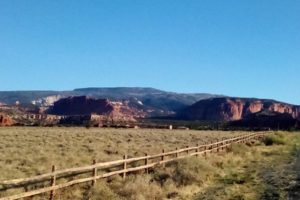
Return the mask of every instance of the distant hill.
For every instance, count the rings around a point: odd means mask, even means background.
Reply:
[[[9,105],[13,105],[17,102],[21,104],[33,104],[37,106],[44,106],[48,107],[54,105],[52,104],[62,98],[66,98],[72,96],[88,96],[93,98],[108,99],[111,101],[120,101],[128,103],[129,106],[141,110],[145,110],[151,116],[161,116],[168,115],[184,108],[200,100],[215,97],[219,97],[222,95],[215,95],[204,93],[189,94],[169,92],[152,88],[130,87],[118,87],[114,88],[87,88],[75,89],[71,91],[4,91],[0,92],[0,103],[4,103]]]
[[[186,120],[197,120],[220,121],[228,121],[239,120],[243,119],[249,115],[253,113],[259,113],[257,112],[267,111],[281,113],[285,113],[289,115],[295,119],[300,119],[300,106],[293,105],[272,100],[261,99],[249,98],[244,98],[223,97],[219,98],[213,98],[209,99],[201,100],[192,105],[185,108],[178,114],[178,118]]]

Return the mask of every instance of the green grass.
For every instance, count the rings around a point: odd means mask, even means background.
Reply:
[[[207,160],[201,156],[188,158],[167,163],[166,168],[158,167],[151,169],[149,174],[137,173],[128,175],[124,182],[120,176],[114,176],[104,180],[99,180],[93,188],[88,184],[82,184],[58,190],[56,198],[61,199],[103,200],[112,199],[137,200],[174,199],[181,200],[222,199],[227,200],[243,199],[247,200],[264,199],[286,199],[288,189],[293,186],[296,175],[293,171],[293,167],[300,148],[300,132],[277,132],[269,136],[273,143],[266,142],[266,138],[261,142],[255,141],[244,144],[235,144],[230,147],[227,152],[223,151],[217,154],[208,154]],[[123,154],[127,154],[131,157],[142,155],[146,153],[160,153],[163,147],[166,151],[191,145],[201,144],[225,137],[248,133],[245,132],[166,130],[127,129],[67,128],[12,127],[0,129],[0,175],[0,180],[32,176],[37,174],[49,172],[52,164],[56,164],[59,169],[71,167],[89,165],[94,158],[100,161],[121,159]],[[0,191],[0,196],[25,191],[26,187],[15,190]],[[48,199],[48,194],[34,197],[33,199]],[[27,189],[33,189],[32,185]]]

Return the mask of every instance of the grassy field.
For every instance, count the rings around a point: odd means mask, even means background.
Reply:
[[[233,145],[227,154],[223,152],[209,156],[207,160],[200,158],[190,158],[168,164],[166,168],[157,168],[148,175],[138,174],[129,176],[124,183],[118,175],[106,180],[98,181],[96,187],[91,187],[87,184],[77,185],[58,191],[56,199],[125,199],[149,200],[156,199],[191,199],[195,200],[210,199],[286,199],[288,190],[292,187],[296,176],[293,169],[297,151],[300,147],[300,133],[281,132],[266,138],[264,143],[260,142],[251,145],[239,144]],[[235,135],[246,134],[246,132],[199,131],[173,130],[131,129],[63,128],[55,127],[51,128],[31,127],[0,128],[0,180],[4,180],[31,176],[43,173],[49,172],[53,163],[59,169],[80,166],[89,165],[93,159],[104,161],[120,159],[125,153],[130,157],[142,155],[146,152],[150,154],[160,153],[162,148],[169,150],[173,150],[177,147],[181,148],[190,145],[200,144]],[[0,197],[9,194],[26,190],[21,188],[17,190],[0,190]],[[47,199],[48,195],[33,198],[36,199]]]
[[[173,150],[177,147],[182,148],[188,145],[192,145],[196,146],[196,143],[202,144],[206,142],[214,141],[223,137],[229,137],[240,134],[241,132],[200,131],[184,130],[145,129],[108,129],[92,128],[88,129],[80,127],[70,128],[62,127],[53,127],[49,128],[41,127],[10,127],[6,128],[0,128],[0,173],[1,175],[0,180],[25,177],[48,172],[54,163],[58,169],[80,166],[91,165],[93,158],[100,162],[121,159],[125,153],[130,157],[142,156],[146,153],[153,154],[160,153],[163,148],[167,151]]]

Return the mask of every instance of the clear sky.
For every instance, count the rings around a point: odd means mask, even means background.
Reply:
[[[67,90],[84,87],[104,87],[131,86],[150,87],[177,92],[204,92],[234,96],[247,97],[270,98],[300,105],[300,0],[139,0],[68,0],[0,0],[0,90]]]

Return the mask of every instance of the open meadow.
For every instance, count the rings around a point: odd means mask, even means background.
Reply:
[[[52,165],[56,165],[57,169],[69,168],[79,166],[90,165],[95,158],[98,162],[116,160],[121,159],[125,153],[130,157],[142,156],[146,153],[150,154],[161,153],[163,147],[166,151],[175,150],[176,147],[181,148],[188,146],[196,146],[196,143],[202,144],[226,137],[242,134],[241,132],[202,131],[184,130],[146,129],[121,129],[99,128],[67,127],[8,127],[6,128],[0,128],[0,174],[1,172],[0,180],[18,178],[32,176],[38,174],[49,172]]]
[[[226,151],[209,155],[206,160],[202,157],[193,157],[168,163],[165,168],[158,166],[148,174],[139,173],[129,174],[125,181],[118,175],[98,181],[93,187],[89,184],[74,185],[57,191],[55,199],[73,199],[96,200],[119,199],[130,200],[191,199],[195,200],[208,199],[285,199],[297,184],[296,179],[297,175],[293,169],[300,147],[300,132],[275,132],[265,138],[262,142],[256,141],[245,144],[234,144]],[[211,131],[176,130],[150,129],[111,129],[72,127],[9,127],[0,129],[0,181],[17,178],[27,177],[50,172],[51,166],[55,164],[58,169],[90,165],[95,158],[97,162],[121,159],[125,153],[130,157],[142,156],[146,153],[151,154],[160,153],[162,149],[168,151],[198,144],[202,144],[247,133],[249,132]],[[18,193],[33,189],[35,186],[26,186],[15,189],[7,189],[0,186],[0,197]],[[48,199],[50,194],[44,194],[27,199]]]

